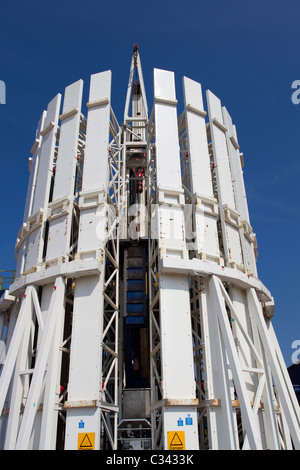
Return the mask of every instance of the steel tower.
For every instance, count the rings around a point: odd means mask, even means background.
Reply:
[[[167,449],[171,450],[224,449],[300,449],[299,407],[271,324],[274,308],[273,297],[258,277],[256,266],[256,238],[250,223],[243,177],[243,156],[240,151],[236,130],[228,111],[211,91],[206,92],[207,113],[204,108],[201,84],[183,77],[184,110],[178,118],[174,72],[154,68],[154,105],[149,115],[139,52],[135,44],[131,62],[123,125],[119,125],[111,106],[111,71],[91,75],[86,117],[82,110],[83,81],[79,80],[65,89],[62,110],[60,93],[54,97],[40,117],[30,158],[30,177],[23,221],[16,243],[17,268],[15,281],[2,297],[0,305],[2,360],[0,382],[0,446],[4,449]]]

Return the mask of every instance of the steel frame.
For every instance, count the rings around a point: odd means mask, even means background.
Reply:
[[[200,83],[183,77],[184,110],[178,118],[174,73],[169,71],[154,69],[154,105],[149,119],[139,52],[135,46],[131,62],[123,125],[119,125],[110,103],[111,71],[92,75],[87,117],[81,112],[83,82],[79,80],[65,89],[63,108],[60,115],[61,94],[56,95],[42,114],[31,151],[29,183],[23,221],[16,243],[16,280],[0,301],[1,338],[6,344],[0,379],[0,447],[6,449],[78,449],[80,429],[95,436],[95,449],[117,449],[123,424],[122,407],[122,331],[120,327],[121,286],[120,275],[120,243],[128,239],[131,216],[128,197],[130,180],[128,153],[131,148],[145,148],[146,172],[139,204],[146,206],[140,220],[143,230],[140,236],[148,241],[148,270],[151,412],[152,450],[170,448],[169,435],[179,430],[185,432],[185,449],[300,449],[300,411],[271,322],[275,305],[271,294],[258,278],[256,264],[257,246],[249,215],[242,171],[243,161],[234,124],[227,110],[210,90],[206,94],[206,113]],[[130,106],[136,71],[141,89],[130,116]],[[148,211],[148,224],[143,224]],[[188,418],[188,425],[180,417]]]
[[[1,372],[0,384],[1,426],[4,449],[56,449],[58,420],[64,423],[68,420],[67,412],[78,405],[69,401],[67,385],[68,373],[63,372],[69,362],[72,316],[76,283],[85,276],[93,274],[98,277],[103,263],[103,326],[100,340],[102,361],[101,384],[95,406],[100,409],[102,434],[102,441],[113,448],[117,448],[118,384],[118,340],[119,284],[119,236],[118,225],[120,192],[122,169],[120,135],[120,128],[111,107],[109,129],[111,137],[110,144],[106,151],[109,174],[106,205],[107,215],[104,220],[105,234],[101,260],[88,260],[83,264],[77,256],[77,240],[80,215],[80,203],[82,179],[82,169],[85,153],[87,119],[80,113],[76,141],[71,160],[76,162],[74,169],[74,194],[67,198],[60,198],[59,203],[50,202],[37,212],[42,215],[36,224],[37,217],[30,215],[34,210],[34,202],[37,198],[38,173],[41,169],[41,145],[47,133],[53,131],[52,146],[47,154],[54,163],[56,183],[63,172],[59,170],[59,152],[62,145],[62,129],[46,123],[46,132],[41,132],[48,113],[43,114],[36,133],[37,138],[32,149],[33,159],[23,226],[19,233],[16,248],[19,254],[18,277],[12,289],[14,296],[10,296],[10,303],[15,302],[11,312],[9,326],[6,334],[7,354],[5,364]],[[30,249],[29,235],[35,230],[45,233],[48,224],[63,217],[70,221],[68,236],[64,236],[64,256],[42,260],[41,255],[43,248],[41,241],[36,264],[26,271],[26,254]],[[60,115],[62,125],[78,113],[78,107]],[[49,200],[50,183],[44,187],[45,200]],[[54,147],[55,134],[57,138]],[[32,219],[35,225],[32,229]]]
[[[148,154],[148,164],[147,168],[148,178],[148,184],[147,188],[148,194],[148,214],[150,214],[149,221],[149,232],[151,236],[148,241],[149,258],[148,267],[149,291],[149,328],[150,350],[150,373],[151,395],[151,416],[152,438],[152,449],[163,449],[162,434],[162,427],[163,421],[161,405],[163,396],[162,383],[161,358],[161,333],[160,324],[159,269],[158,265],[159,251],[157,236],[157,230],[156,211],[157,203],[156,178],[155,132],[154,121],[154,109],[153,107],[148,126],[148,147],[150,150]]]
[[[273,313],[274,303],[269,293],[255,282],[257,275],[255,259],[256,249],[256,239],[250,224],[242,173],[242,169],[236,132],[226,108],[210,109],[210,121],[206,128],[206,144],[208,148],[212,175],[211,182],[219,207],[218,233],[221,258],[214,260],[220,265],[213,268],[206,263],[199,263],[199,269],[184,270],[190,272],[194,354],[196,369],[197,394],[199,401],[199,426],[200,448],[219,449],[290,449],[299,446],[299,411],[279,348],[274,343],[274,334],[270,319]],[[187,202],[193,200],[193,185],[194,181],[192,148],[194,135],[190,133],[187,122],[189,112],[205,117],[201,99],[196,105],[189,101],[184,112],[178,120],[181,149],[183,182]],[[232,225],[239,237],[242,263],[232,259],[233,253],[230,248],[232,241],[227,231]],[[203,242],[197,244],[197,231],[195,230],[196,257],[200,260],[207,260],[207,255],[201,251],[197,256],[197,248],[203,248]],[[226,181],[222,181],[222,163],[217,156],[223,143],[223,153],[218,156],[224,159],[223,167],[227,172]],[[222,264],[228,265],[227,273],[234,272],[238,275],[227,279],[220,274],[226,270]],[[208,102],[212,108],[219,100],[207,92]],[[238,282],[244,272],[249,279],[242,285]],[[194,204],[194,229],[197,222],[197,206]],[[169,262],[167,270],[181,271]],[[226,196],[234,207],[225,206]],[[227,195],[223,188],[227,182]],[[240,213],[242,221],[237,221]],[[232,192],[232,197],[228,191],[229,187]],[[194,258],[195,251],[190,254]]]

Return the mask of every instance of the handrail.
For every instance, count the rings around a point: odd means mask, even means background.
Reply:
[[[6,289],[14,282],[15,278],[16,271],[14,270],[0,270],[0,290],[5,289]]]

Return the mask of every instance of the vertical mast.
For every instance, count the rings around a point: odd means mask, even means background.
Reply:
[[[135,43],[132,55],[129,78],[126,100],[124,113],[123,136],[123,149],[124,173],[123,177],[126,182],[123,186],[123,208],[121,224],[123,231],[120,238],[125,238],[137,239],[147,236],[147,219],[145,211],[146,201],[146,191],[145,176],[147,161],[147,138],[146,133],[148,122],[148,109],[142,70],[140,57],[137,45]]]
[[[151,440],[149,416],[149,328],[147,268],[148,264],[148,232],[147,203],[148,109],[141,64],[138,48],[135,43],[132,55],[124,114],[124,123],[122,127],[123,163],[122,209],[120,224],[121,229],[120,240],[121,264],[122,268],[120,322],[123,326],[120,344],[120,412],[119,435],[120,447],[124,449],[149,449]]]

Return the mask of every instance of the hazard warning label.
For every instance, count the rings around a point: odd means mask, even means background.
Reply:
[[[170,431],[167,433],[168,437],[168,450],[185,450],[185,432],[183,431]]]
[[[95,433],[93,432],[91,433],[78,433],[78,450],[94,450],[95,448]]]

